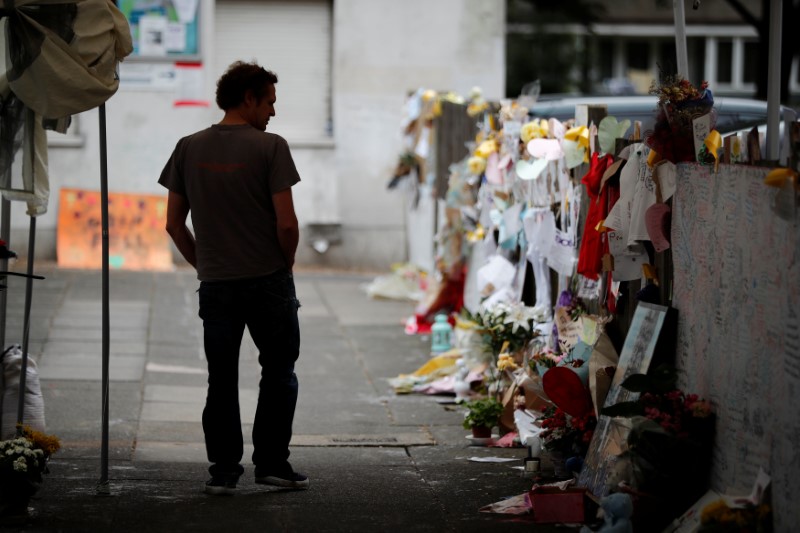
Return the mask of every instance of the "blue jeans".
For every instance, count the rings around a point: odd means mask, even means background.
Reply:
[[[299,355],[300,337],[298,319],[299,302],[296,297],[294,282],[291,272],[282,270],[261,278],[233,281],[201,282],[199,290],[199,316],[203,320],[205,352],[208,364],[208,392],[202,420],[211,475],[242,474],[243,441],[238,394],[239,354],[245,325],[258,348],[261,371],[258,401],[252,436],[254,448],[252,460],[258,472],[281,472],[290,467],[288,461],[293,420],[298,393],[298,381],[293,367]]]

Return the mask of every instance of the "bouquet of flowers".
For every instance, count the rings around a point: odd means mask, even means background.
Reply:
[[[42,481],[42,474],[47,472],[47,463],[51,455],[57,452],[61,445],[58,438],[25,427],[21,436],[11,439],[0,441],[0,515],[5,514],[21,500],[27,501],[29,497],[35,493]]]
[[[645,132],[645,143],[665,159],[674,163],[696,160],[694,141],[693,123],[694,119],[712,112],[714,102],[712,93],[705,81],[697,89],[689,81],[678,75],[662,77],[661,82],[654,82],[650,89],[650,93],[658,97],[658,105],[655,125],[653,131]],[[712,130],[715,116],[712,114]]]
[[[687,507],[700,496],[706,485],[711,456],[715,417],[712,404],[694,394],[688,394],[676,388],[677,374],[674,368],[662,366],[647,374],[632,374],[621,385],[624,389],[640,393],[638,400],[623,402],[601,409],[601,415],[630,417],[631,427],[627,440],[628,449],[619,456],[616,475],[635,489],[666,499],[677,508],[683,506]]]
[[[504,352],[513,354],[527,347],[528,343],[539,335],[534,326],[539,317],[532,307],[527,307],[521,302],[515,303],[501,303],[489,308],[482,309],[473,316],[465,309],[461,310],[467,319],[477,324],[482,334],[483,341],[496,356]]]
[[[545,431],[541,434],[542,445],[545,450],[559,452],[567,457],[572,456],[585,457],[597,424],[597,419],[593,412],[588,412],[580,416],[572,417],[558,407],[550,406],[544,411],[544,416],[538,419],[541,426]]]
[[[566,358],[568,354],[555,350],[549,346],[545,346],[533,354],[530,361],[539,369],[543,368],[548,369],[560,365]]]

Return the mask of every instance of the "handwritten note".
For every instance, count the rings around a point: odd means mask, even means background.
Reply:
[[[701,150],[704,145],[704,141],[712,129],[711,126],[711,113],[693,119],[693,139],[696,156],[696,160],[701,161]]]

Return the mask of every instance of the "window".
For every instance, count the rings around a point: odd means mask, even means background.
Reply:
[[[687,53],[689,60],[689,80],[696,85],[698,85],[706,80],[705,68],[706,43],[705,38],[692,37],[687,39]]]
[[[757,78],[758,52],[758,48],[759,46],[757,41],[746,41],[744,44],[744,57],[743,80],[744,83],[755,83]]]
[[[597,66],[598,76],[600,80],[608,79],[613,77],[614,45],[614,41],[607,39],[603,39],[598,41],[598,47]]]
[[[650,43],[646,41],[632,40],[627,42],[626,51],[627,66],[629,69],[642,70],[649,70],[650,68],[649,56],[650,52]]]
[[[326,140],[331,137],[331,67],[332,3],[328,0],[217,0],[215,7],[214,57],[211,73],[215,80],[235,60],[256,61],[278,75],[276,115],[270,122],[270,130],[296,141],[301,140]]]
[[[732,40],[720,40],[717,44],[718,49],[717,60],[717,74],[716,79],[718,83],[729,84],[733,82],[733,75],[732,71],[733,59],[733,44]]]
[[[660,42],[658,49],[658,66],[666,72],[677,72],[677,55],[675,42],[674,38],[669,40]],[[680,73],[686,77],[687,73]]]

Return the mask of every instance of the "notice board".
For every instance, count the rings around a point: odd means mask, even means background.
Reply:
[[[165,271],[173,268],[169,237],[165,230],[166,216],[166,197],[146,194],[108,193],[109,249],[109,266],[113,269]],[[60,193],[57,233],[57,259],[59,267],[89,269],[102,267],[101,193],[97,191],[64,188]]]
[[[792,531],[800,521],[800,506],[796,505],[800,488],[800,416],[796,413],[800,402],[800,221],[781,220],[770,208],[777,189],[763,185],[768,169],[735,165],[720,165],[717,174],[712,167],[690,164],[678,165],[677,188],[673,203],[672,242],[674,269],[674,305],[679,312],[677,358],[684,388],[712,400],[718,412],[711,488],[733,494],[749,494],[760,467],[771,476],[775,531]]]

